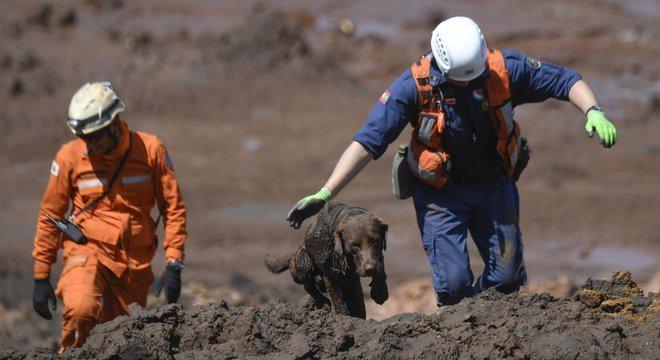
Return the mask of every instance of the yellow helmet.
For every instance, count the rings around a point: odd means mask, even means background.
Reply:
[[[124,111],[125,107],[123,102],[118,98],[110,82],[106,81],[101,82],[87,83],[80,88],[73,96],[69,105],[67,127],[76,135],[86,135],[103,128],[110,124],[117,114]]]

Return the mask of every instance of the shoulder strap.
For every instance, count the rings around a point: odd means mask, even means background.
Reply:
[[[508,72],[507,72],[504,58],[501,52],[496,49],[489,49],[487,59],[490,76],[485,79],[485,84],[488,98],[489,106],[493,108],[499,107],[508,101],[511,97],[510,88],[510,80]]]
[[[131,150],[132,142],[132,135],[129,131],[129,144],[128,148],[122,158],[118,167],[112,176],[109,183],[107,187],[101,195],[95,199],[90,203],[76,212],[71,214],[68,218],[71,220],[77,216],[81,213],[92,208],[109,193],[113,186],[128,157]]]
[[[432,55],[428,54],[422,56],[418,61],[411,65],[411,72],[414,79],[417,90],[419,102],[419,110],[421,111],[442,112],[441,104],[443,95],[438,86],[432,86],[432,76],[430,71]]]

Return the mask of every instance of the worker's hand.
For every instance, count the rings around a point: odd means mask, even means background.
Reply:
[[[601,141],[601,143],[605,148],[609,148],[615,144],[617,135],[617,131],[613,123],[606,119],[603,111],[597,110],[590,110],[587,114],[587,120],[585,128],[589,137],[593,137],[595,131],[598,135]]]
[[[294,229],[299,229],[303,221],[319,212],[331,198],[330,192],[325,188],[321,188],[316,194],[308,196],[297,202],[291,209],[288,214],[286,219]]]
[[[155,291],[158,298],[163,290],[165,291],[165,297],[168,304],[176,303],[178,301],[181,291],[181,268],[173,265],[168,265],[158,281]]]
[[[52,318],[51,312],[49,310],[49,301],[51,304],[52,310],[55,311],[56,309],[56,299],[55,294],[51,285],[48,278],[44,279],[34,279],[33,304],[34,310],[42,317],[47,320],[51,320]]]

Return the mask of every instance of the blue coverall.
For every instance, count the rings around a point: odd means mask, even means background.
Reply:
[[[430,73],[440,78],[440,87],[448,103],[445,108],[447,121],[442,145],[452,159],[450,182],[441,189],[435,189],[418,181],[412,194],[424,248],[431,267],[431,274],[439,305],[456,303],[466,296],[471,296],[493,286],[504,293],[515,291],[526,282],[521,234],[519,227],[519,200],[516,185],[504,177],[500,158],[496,149],[497,140],[488,113],[481,108],[483,79],[489,75],[487,70],[465,87],[458,87],[445,80],[434,61]],[[364,125],[353,137],[377,159],[384,153],[387,147],[418,114],[418,96],[412,71],[408,69],[394,81],[372,109]],[[567,101],[570,89],[582,77],[574,71],[532,58],[514,50],[504,50],[503,55],[510,78],[512,106],[543,101],[551,97]],[[484,272],[475,283],[469,262],[466,240],[469,231],[485,264]]]

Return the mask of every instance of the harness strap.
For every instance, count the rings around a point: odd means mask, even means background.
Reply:
[[[81,213],[90,209],[96,205],[108,194],[116,180],[126,161],[129,155],[131,149],[132,143],[132,135],[129,131],[129,146],[122,158],[120,163],[117,169],[112,176],[108,186],[100,196],[95,199],[90,203],[77,211],[68,216],[68,220],[72,220]]]

